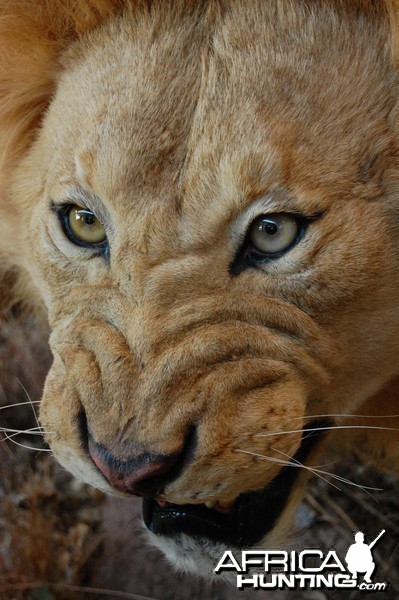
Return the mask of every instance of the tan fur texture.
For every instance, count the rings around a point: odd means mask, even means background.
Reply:
[[[100,0],[73,2],[1,1],[0,6],[0,280],[3,310],[20,301],[48,314],[54,360],[46,382],[40,417],[56,458],[74,474],[106,491],[112,491],[84,450],[76,421],[83,409],[93,437],[123,460],[133,451],[166,454],[180,450],[189,427],[196,426],[197,444],[194,459],[166,489],[161,499],[178,504],[233,500],[243,492],[264,487],[299,446],[302,427],[317,415],[331,415],[341,425],[349,414],[376,415],[368,424],[393,426],[394,420],[380,421],[379,415],[399,414],[399,270],[397,6],[394,2],[359,0],[238,0],[123,2]],[[229,268],[254,217],[278,211],[318,217],[295,247],[275,261],[232,275]],[[85,202],[105,226],[110,244],[110,261],[72,244],[64,235],[50,203]],[[372,444],[357,432],[356,447],[371,449],[381,466],[398,467],[399,445],[398,433],[372,431]],[[278,540],[307,477],[304,468],[287,509],[267,540]]]

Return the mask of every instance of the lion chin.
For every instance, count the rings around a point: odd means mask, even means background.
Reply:
[[[175,567],[184,571],[199,573],[209,576],[226,550],[238,551],[249,548],[266,548],[270,542],[275,548],[279,543],[283,543],[289,521],[289,506],[298,495],[298,470],[292,466],[304,463],[324,432],[331,424],[317,422],[304,429],[302,444],[289,465],[283,468],[275,478],[261,490],[242,494],[228,506],[218,504],[180,505],[162,502],[149,498],[143,499],[143,521],[149,532],[148,536],[152,543],[159,547]],[[229,580],[229,573],[220,576]]]
[[[45,386],[39,414],[45,437],[56,459],[74,475],[106,492],[143,498],[143,519],[152,539],[177,567],[210,575],[224,550],[281,546],[310,475],[339,450],[344,456],[352,452],[383,469],[398,473],[399,311],[399,266],[398,25],[397,2],[386,0],[321,1],[207,0],[63,0],[0,0],[0,73],[0,314],[29,310],[49,323],[53,361]]]

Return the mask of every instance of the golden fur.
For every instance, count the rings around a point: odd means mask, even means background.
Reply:
[[[336,423],[355,423],[344,416],[356,412],[377,417],[366,422],[383,427],[396,421],[379,416],[399,413],[399,252],[398,101],[396,3],[382,0],[275,0],[143,1],[1,0],[0,5],[0,284],[3,311],[20,301],[48,315],[54,361],[46,383],[40,416],[56,458],[76,475],[108,492],[112,490],[85,453],[75,421],[83,407],[94,439],[124,458],[128,443],[160,455],[178,451],[190,426],[198,428],[195,458],[165,490],[163,500],[180,504],[232,500],[243,492],[262,488],[279,472],[280,464],[260,459],[259,454],[279,459],[292,456],[300,444],[301,433],[266,437],[258,434],[299,430],[316,415],[338,415]],[[247,269],[233,276],[229,269],[251,216],[269,212],[289,212],[323,216],[311,224],[303,241],[285,255],[261,269]],[[63,234],[49,204],[75,198],[83,190],[108,226],[111,249],[110,264],[72,245]],[[396,432],[351,433],[357,450],[384,467],[398,468],[399,442]],[[268,539],[277,540],[306,480],[302,474],[288,508]]]

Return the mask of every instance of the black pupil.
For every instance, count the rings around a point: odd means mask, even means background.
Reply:
[[[93,213],[86,211],[81,211],[80,215],[81,217],[87,225],[91,225],[94,224],[95,220],[95,217]]]
[[[271,221],[262,221],[261,226],[261,230],[266,233],[270,235],[273,235],[277,233],[278,229],[278,228],[277,224]]]

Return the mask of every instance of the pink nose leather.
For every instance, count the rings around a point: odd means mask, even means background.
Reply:
[[[104,448],[95,442],[89,436],[89,452],[92,460],[108,481],[115,489],[132,494],[141,495],[153,495],[161,488],[165,478],[179,459],[179,453],[167,455],[157,455],[149,453],[145,453],[125,459],[120,459]]]

